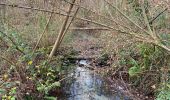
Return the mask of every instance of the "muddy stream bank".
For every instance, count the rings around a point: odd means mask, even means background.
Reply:
[[[130,98],[122,94],[121,91],[117,90],[118,89],[122,90],[121,89],[123,88],[120,86],[116,87],[117,89],[116,90],[112,87],[110,87],[110,84],[103,78],[95,73],[94,71],[87,68],[85,66],[89,65],[87,60],[81,60],[77,63],[79,63],[76,67],[74,71],[71,73],[72,75],[73,76],[67,79],[63,82],[63,87],[62,89],[64,93],[65,94],[58,98],[58,100],[131,100]]]

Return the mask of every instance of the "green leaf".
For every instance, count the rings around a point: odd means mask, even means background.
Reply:
[[[52,87],[60,87],[61,83],[60,82],[56,82],[52,84]]]
[[[0,94],[3,94],[7,91],[5,89],[0,89]]]
[[[13,87],[10,92],[10,94],[16,94],[16,89],[18,88],[14,87]]]
[[[140,72],[140,68],[136,66],[132,67],[128,70],[130,76],[135,76]]]
[[[40,85],[42,86],[38,86],[37,89],[37,90],[41,92],[45,90],[46,87],[42,84]]]
[[[13,97],[9,100],[16,100],[15,97]]]
[[[170,84],[166,84],[168,88],[170,88]]]
[[[47,96],[43,98],[46,100],[57,100],[57,97]]]

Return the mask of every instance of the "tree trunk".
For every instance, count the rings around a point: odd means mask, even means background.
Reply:
[[[61,42],[61,39],[63,35],[67,25],[68,19],[69,21],[69,16],[68,16],[67,15],[61,29],[57,39],[50,54],[49,57],[50,58],[54,55],[59,46]],[[68,14],[69,15],[70,15],[72,9],[74,5],[73,4],[75,3],[76,0],[72,0],[74,1],[71,3],[74,3],[70,5],[69,9]]]
[[[0,6],[0,30],[3,31],[5,30],[5,25],[4,27],[5,22],[6,8],[5,4],[4,6]],[[0,0],[0,3],[5,3],[5,0]]]

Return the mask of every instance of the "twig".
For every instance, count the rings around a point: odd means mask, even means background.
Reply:
[[[33,50],[32,56],[37,48],[42,38],[46,32],[46,31],[49,25],[53,15],[53,13],[52,12],[48,20],[43,32],[42,33],[38,41],[37,42],[36,46],[34,48]],[[52,11],[54,11],[54,6]],[[55,4],[55,1],[54,4]],[[55,0],[56,1],[56,0]],[[55,5],[54,5],[55,6]]]
[[[136,34],[135,37],[139,38],[137,37],[139,37],[138,34],[135,33],[132,34],[121,30],[119,29],[114,28],[105,24],[104,24],[91,20],[85,18],[75,17],[77,19],[85,21],[90,22],[97,25],[110,29],[111,31],[115,31],[127,34],[133,35],[134,36],[134,34]],[[32,9],[33,10],[45,12],[57,14],[64,16],[74,17],[72,15],[64,14],[59,12],[48,10],[37,8],[28,7],[16,5],[12,5],[1,3],[0,4],[1,5],[3,5],[13,7],[25,9]],[[169,48],[164,45],[152,42],[154,44],[161,47],[162,48],[163,48],[168,51],[170,51],[170,48]],[[131,22],[134,24],[137,24],[133,22],[129,17],[124,14],[119,10],[117,11],[120,11],[121,14]],[[147,31],[142,29],[141,27],[137,25],[138,27],[147,33],[149,33]],[[108,2],[110,4],[113,8],[117,8],[117,9],[119,8],[115,7]],[[141,41],[146,42],[145,40],[141,40]],[[108,1],[104,0],[105,1],[107,2]]]
[[[113,15],[111,13],[110,9],[108,9],[108,12],[111,17],[112,21],[114,19]],[[125,27],[131,31],[132,29],[128,27]],[[121,23],[116,23],[116,25],[118,25]],[[117,15],[116,16],[117,18]],[[122,25],[120,25],[120,26],[121,26]]]
[[[130,29],[130,28],[126,26],[121,24],[122,23],[117,22],[114,20],[110,18],[100,14],[92,10],[78,4],[74,3],[75,7],[76,6],[83,9],[91,12],[98,16],[103,17],[103,18],[113,22],[116,24],[128,29]],[[66,3],[73,4],[73,3],[70,2],[66,0],[64,0]]]
[[[7,35],[5,35],[7,34],[1,31],[0,32],[1,33],[10,40],[15,47],[20,53],[25,54],[22,50],[21,51],[15,42],[14,42],[12,38]]]
[[[162,14],[169,9],[167,8],[166,8],[156,16],[151,20],[150,19],[149,24],[151,24]],[[146,26],[143,28],[146,29],[148,27]]]
[[[68,76],[63,78],[58,81],[59,82],[61,82],[68,78],[72,77],[74,75],[70,75]]]
[[[166,11],[169,9],[167,8],[166,8],[155,17],[150,21],[149,20],[149,24],[153,23],[158,17]],[[145,29],[147,27],[146,25]]]
[[[97,27],[90,27],[92,28],[88,27],[81,28],[77,27],[71,27],[70,30],[105,30],[109,31],[111,30],[107,28]]]
[[[33,55],[39,44],[42,38],[46,32],[47,29],[49,25],[50,21],[52,18],[52,14],[51,12],[50,18],[49,18],[44,30],[38,40],[33,50],[32,56]]]
[[[28,7],[16,5],[12,5],[0,3],[0,5],[3,5],[17,8],[25,9],[29,9],[39,11],[45,12],[52,13],[64,16],[73,17],[73,15],[65,14],[59,12],[48,10],[38,8]],[[127,35],[127,32],[114,28],[105,24],[100,23],[96,21],[91,20],[84,18],[78,17],[74,17],[77,19],[85,21],[98,25],[112,30],[113,31],[117,31],[122,33],[126,33]]]
[[[128,20],[140,29],[148,34],[150,33],[148,32],[137,24],[130,18],[121,11],[120,9],[113,5],[109,2],[106,0],[104,0],[105,2],[115,9]]]
[[[3,42],[6,47],[8,48],[9,47],[6,42],[5,39],[4,41],[2,37],[0,37],[0,43]],[[0,46],[1,46],[2,45],[0,45]]]
[[[142,11],[144,19],[145,22],[149,31],[149,35],[153,38],[153,44],[154,44],[160,47],[165,49],[166,50],[170,52],[170,48],[169,48],[161,43],[160,42],[156,34],[156,33],[153,32],[151,28],[148,20],[145,12],[144,6],[142,6]],[[165,8],[165,10],[166,10],[166,9]]]
[[[70,26],[74,20],[78,12],[79,8],[78,7],[72,18],[69,24],[65,30],[65,33],[64,31],[62,38],[61,36],[60,45],[65,35],[70,27]]]
[[[56,41],[53,47],[51,52],[50,53],[49,58],[53,58],[52,57],[58,48],[60,44],[61,40],[62,37],[66,28],[69,18],[69,16],[68,16],[67,15],[64,21],[58,36]],[[74,5],[70,5],[69,9],[68,14],[69,15],[70,15],[72,9]],[[71,1],[74,3],[75,3],[76,0]]]
[[[15,63],[9,60],[3,56],[1,54],[0,58],[1,58],[6,61],[10,64],[14,66],[15,66],[15,70],[20,79],[21,79],[21,77],[17,69],[19,68]]]
[[[149,35],[154,39],[156,39],[156,35],[155,34],[152,30],[149,23],[145,10],[144,6],[142,4],[142,12],[144,19],[146,25],[149,31]]]

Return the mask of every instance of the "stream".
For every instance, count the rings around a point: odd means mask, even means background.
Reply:
[[[96,74],[93,70],[89,70],[89,69],[85,67],[89,63],[85,60],[80,60],[78,66],[77,66],[72,74],[73,75],[72,78],[68,78],[64,83],[63,89],[64,91],[64,96],[57,98],[60,100],[131,100],[128,97],[124,96],[119,92],[121,91],[116,91],[109,87],[110,85],[100,76]],[[84,67],[80,66],[80,65],[84,65]]]

